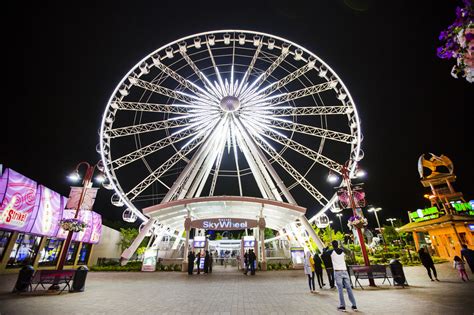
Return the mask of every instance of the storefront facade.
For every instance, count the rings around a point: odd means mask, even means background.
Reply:
[[[89,225],[83,232],[73,233],[72,241],[68,249],[63,248],[68,232],[62,229],[59,223],[61,219],[74,218],[75,210],[66,208],[68,198],[64,197],[57,193],[10,169],[6,169],[0,179],[0,273],[16,272],[25,265],[31,265],[36,269],[56,269],[58,264],[61,251],[68,250],[64,268],[75,268],[80,265],[88,265],[94,245],[99,242],[102,228],[101,215],[89,210],[80,210],[78,217]]]
[[[435,255],[452,261],[455,255],[460,256],[461,245],[466,244],[469,248],[474,250],[474,213],[472,209],[473,201],[466,203],[457,203],[465,207],[452,208],[458,213],[452,214],[446,214],[435,207],[431,207],[426,209],[422,209],[409,213],[410,219],[412,222],[400,228],[399,232],[412,232],[417,251],[421,247],[427,247]]]

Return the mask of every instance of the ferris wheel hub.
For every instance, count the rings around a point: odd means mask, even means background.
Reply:
[[[221,109],[227,112],[233,112],[239,109],[240,107],[240,102],[238,98],[234,96],[226,96],[221,99],[220,104]]]

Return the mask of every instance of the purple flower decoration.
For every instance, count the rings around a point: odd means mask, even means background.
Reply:
[[[436,49],[436,54],[438,58],[445,59],[457,58],[456,63],[451,72],[452,76],[456,78],[463,77],[469,82],[474,82],[474,70],[473,59],[474,51],[472,51],[470,42],[474,40],[474,32],[471,30],[474,29],[474,13],[472,4],[472,0],[463,0],[464,7],[456,7],[455,11],[456,17],[455,21],[445,30],[441,31],[438,38],[444,44]]]

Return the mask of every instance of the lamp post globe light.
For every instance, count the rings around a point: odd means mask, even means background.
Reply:
[[[75,182],[80,181],[81,177],[79,173],[79,168],[84,165],[86,168],[84,176],[82,180],[82,184],[83,186],[81,192],[75,211],[74,219],[77,219],[83,202],[85,198],[87,189],[92,188],[93,182],[93,176],[96,169],[98,163],[92,166],[87,162],[84,161],[77,164],[73,173],[71,173],[68,177],[71,181]],[[72,238],[73,234],[73,230],[69,230],[64,245],[64,249],[61,253],[57,269],[62,270],[68,253]],[[101,172],[96,176],[95,181],[101,184],[105,181],[105,177]]]
[[[353,215],[356,216],[357,215],[356,206],[351,186],[351,176],[356,177],[363,177],[367,174],[362,169],[358,168],[357,161],[352,159],[350,159],[345,162],[340,171],[343,178],[344,185],[346,186],[350,202],[351,207],[353,211]],[[370,266],[370,262],[368,256],[363,235],[360,227],[356,227],[357,233],[363,256],[365,266]],[[334,183],[338,180],[337,175],[330,171],[328,177],[328,181]],[[369,278],[369,286],[375,286],[374,278]]]

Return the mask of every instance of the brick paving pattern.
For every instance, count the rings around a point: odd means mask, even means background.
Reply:
[[[245,276],[229,267],[216,266],[213,274],[205,274],[189,276],[185,273],[171,272],[138,273],[134,272],[88,272],[85,292],[79,293],[48,294],[44,292],[16,294],[10,294],[16,280],[16,275],[0,275],[0,314],[195,314],[337,314],[338,299],[337,290],[323,289],[316,294],[311,294],[307,285],[307,279],[302,270],[258,272],[256,276]],[[409,286],[405,289],[384,284],[377,288],[355,289],[355,294],[360,314],[474,314],[474,280],[463,284],[450,264],[437,265],[440,282],[430,282],[424,267],[404,267]],[[367,280],[362,280],[362,285],[368,285]],[[381,284],[382,280],[376,279],[376,284]],[[349,309],[351,304],[346,300]]]

